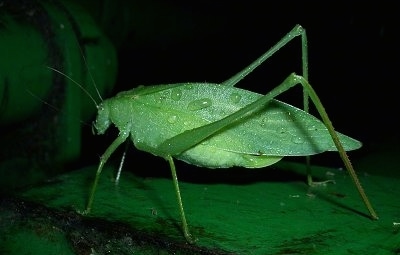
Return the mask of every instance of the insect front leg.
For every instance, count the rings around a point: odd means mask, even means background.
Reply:
[[[100,175],[105,164],[109,158],[118,147],[126,140],[129,135],[129,131],[120,131],[119,135],[118,136],[111,144],[100,158],[100,162],[97,170],[96,173],[95,179],[92,186],[89,197],[88,201],[84,214],[89,214],[91,210],[92,204],[94,199],[95,191],[96,190]]]

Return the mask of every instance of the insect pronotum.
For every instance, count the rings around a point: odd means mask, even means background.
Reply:
[[[307,39],[305,29],[297,25],[269,50],[244,69],[221,84],[205,83],[182,83],[151,86],[140,86],[131,90],[118,93],[116,96],[103,101],[97,106],[98,114],[94,124],[97,134],[104,134],[110,125],[114,124],[119,130],[119,135],[109,146],[101,157],[86,208],[85,213],[90,213],[92,206],[96,188],[104,165],[112,154],[127,138],[131,138],[136,148],[164,158],[169,163],[181,218],[183,234],[188,242],[193,243],[194,239],[190,233],[184,211],[174,162],[174,158],[198,166],[212,168],[226,168],[234,166],[240,166],[248,168],[259,168],[274,164],[286,156],[307,156],[328,151],[338,151],[341,158],[372,218],[377,219],[378,217],[364,191],[345,151],[361,148],[361,143],[347,136],[336,132],[318,96],[308,81]],[[281,48],[297,36],[301,36],[303,76],[292,73],[279,85],[265,95],[233,87],[241,80]],[[304,88],[304,111],[274,99],[276,96],[299,84]],[[321,117],[322,121],[307,113],[308,109],[308,97],[311,99]]]

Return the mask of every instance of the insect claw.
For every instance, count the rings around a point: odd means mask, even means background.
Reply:
[[[186,240],[189,244],[193,244],[197,242],[198,239],[197,238],[193,238],[191,234],[189,233],[185,233],[184,235]]]
[[[86,209],[82,211],[80,210],[76,210],[77,213],[84,216],[88,215],[90,212],[90,210]]]
[[[326,186],[327,183],[337,184],[336,183],[334,180],[326,180],[324,181],[319,181],[317,182],[313,181],[309,184],[311,187],[315,187]]]

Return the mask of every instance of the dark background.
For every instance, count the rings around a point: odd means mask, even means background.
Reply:
[[[359,172],[400,177],[398,156],[400,152],[399,143],[397,66],[399,55],[398,44],[399,18],[397,5],[389,1],[374,1],[359,3],[351,0],[344,3],[337,1],[295,1],[261,2],[255,1],[220,3],[213,1],[176,1],[172,3],[161,1],[97,1],[51,0],[42,2],[25,0],[0,2],[0,14],[8,13],[21,24],[35,27],[49,43],[53,40],[52,28],[57,28],[60,24],[53,24],[42,3],[54,5],[65,14],[69,13],[69,20],[78,23],[79,19],[87,17],[64,7],[73,2],[82,6],[111,40],[118,52],[118,79],[114,90],[103,98],[111,97],[120,91],[131,89],[140,85],[152,85],[183,82],[203,82],[220,83],[231,77],[264,53],[296,25],[300,24],[307,29],[309,49],[309,66],[310,82],[319,95],[336,129],[345,134],[360,140],[363,144],[363,148],[348,153]],[[83,146],[79,160],[70,165],[63,162],[58,165],[59,148],[67,148],[59,133],[47,130],[64,130],[61,118],[65,83],[53,83],[52,94],[47,98],[36,100],[44,103],[40,113],[12,126],[2,127],[2,143],[0,171],[5,176],[14,176],[18,182],[37,170],[39,177],[50,176],[72,169],[79,169],[87,165],[97,165],[99,157],[116,137],[118,130],[110,128],[104,136],[93,136],[91,122],[95,117],[83,120],[81,116],[76,117],[73,123],[83,122]],[[296,38],[236,86],[264,94],[279,84],[292,72],[301,73],[301,47],[300,38]],[[177,162],[180,179],[185,175],[192,180],[225,180],[234,171],[239,171],[238,180],[246,173],[255,181],[268,181],[272,173],[287,178],[284,171],[258,171],[243,169],[229,169],[220,172],[220,179],[216,175],[216,170],[208,170]],[[131,144],[124,169],[133,171],[144,176],[163,175],[169,178],[170,172],[164,159],[134,149]],[[86,31],[85,38],[80,37],[77,29],[68,36],[83,48],[87,46],[99,49],[97,31]],[[312,163],[337,168],[344,167],[337,153],[323,153],[312,158]],[[302,107],[302,89],[298,86],[277,98],[295,106]],[[53,51],[57,48],[54,44],[50,49],[53,62],[38,63],[38,65],[56,67],[64,61],[61,52]],[[83,61],[82,52],[76,52],[76,45],[72,45],[64,53],[79,56]],[[123,150],[122,146],[110,160],[119,163]],[[82,68],[93,65],[103,65],[102,61],[85,64],[81,60]],[[7,35],[8,22],[3,22],[0,30]],[[81,137],[72,138],[60,131],[64,138],[79,142]],[[64,81],[63,77],[57,74],[57,81]],[[304,158],[290,158],[297,161],[304,162]],[[95,75],[94,80],[100,81],[101,77]],[[84,95],[84,100],[91,100]]]
[[[301,24],[307,31],[309,46],[309,62],[310,82],[319,95],[336,129],[363,142],[363,148],[349,154],[356,164],[365,167],[375,164],[380,167],[366,170],[383,174],[390,170],[388,161],[395,164],[399,148],[397,105],[398,98],[397,65],[399,55],[397,34],[399,30],[397,8],[393,2],[377,1],[361,3],[349,1],[344,3],[333,1],[290,1],[264,2],[252,1],[228,3],[217,3],[213,1],[164,3],[163,1],[148,1],[144,3],[131,3],[124,6],[130,12],[129,31],[124,38],[118,37],[118,28],[109,32],[114,41],[118,41],[120,66],[118,82],[115,92],[132,88],[141,85],[161,84],[191,81],[196,82],[221,82],[227,79],[261,55],[297,24]],[[264,94],[277,85],[291,72],[301,73],[301,43],[298,37],[240,83],[239,87],[244,88]],[[335,153],[326,153],[316,158],[314,162],[335,167],[341,167],[341,161]],[[278,98],[301,108],[301,89],[297,88]],[[130,158],[136,165],[139,159],[148,160],[133,154]]]

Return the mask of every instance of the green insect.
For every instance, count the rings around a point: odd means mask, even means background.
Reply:
[[[134,89],[118,93],[115,97],[103,101],[98,107],[98,114],[94,126],[98,134],[104,134],[112,123],[119,129],[119,135],[106,150],[101,157],[89,198],[85,213],[91,211],[97,184],[104,165],[117,148],[130,137],[137,149],[142,150],[163,158],[169,163],[180,212],[183,233],[187,241],[191,243],[195,240],[190,233],[184,211],[173,158],[198,166],[210,168],[228,168],[234,166],[250,168],[260,168],[274,164],[286,156],[307,156],[329,151],[338,151],[364,202],[372,218],[378,218],[361,185],[345,151],[361,148],[361,143],[345,135],[335,132],[320,100],[308,81],[307,41],[305,30],[298,24],[274,46],[259,58],[231,78],[221,84],[205,83],[182,83],[152,86],[140,86]],[[302,38],[303,77],[292,73],[278,86],[265,95],[233,87],[240,81],[272,55],[298,35]],[[274,98],[297,84],[304,88],[304,111],[274,99]],[[322,121],[307,113],[308,109],[308,98],[311,98],[321,117]]]

